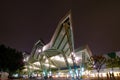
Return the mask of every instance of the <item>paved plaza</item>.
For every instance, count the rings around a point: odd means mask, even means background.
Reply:
[[[50,78],[46,79],[43,79],[35,78],[23,79],[24,78],[18,79],[6,79],[9,80],[97,80],[99,79],[96,77],[97,78],[92,78],[88,79],[90,78],[82,79],[75,79],[69,78],[65,78],[59,77],[61,78],[56,78],[48,79]],[[116,79],[105,78],[107,77],[103,78],[100,78],[99,80],[120,80],[120,76],[116,77],[114,78]],[[1,78],[0,80],[2,80]]]

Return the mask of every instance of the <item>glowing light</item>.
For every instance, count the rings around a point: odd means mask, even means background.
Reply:
[[[75,53],[72,52],[71,54],[73,55]]]
[[[48,49],[48,45],[44,45],[46,46],[43,46],[43,51],[47,50]]]
[[[18,77],[18,74],[13,74],[14,77]]]
[[[43,75],[45,75],[45,72],[43,70]]]
[[[52,57],[51,60],[55,60],[64,62],[64,58],[63,57],[55,56],[56,57]]]
[[[50,70],[48,75],[51,76],[52,76],[52,72]]]
[[[48,63],[48,59],[44,62]]]
[[[29,57],[27,57],[23,59],[24,62],[28,61]]]
[[[73,51],[72,53],[73,57],[76,57],[75,53]]]
[[[72,63],[72,59],[70,58],[67,59],[69,63]]]
[[[110,71],[111,75],[113,71],[111,69]]]
[[[36,63],[32,63],[35,65],[40,65],[40,62],[34,62]]]
[[[54,65],[44,64],[45,66],[49,67],[49,66],[53,68],[55,68],[55,66]]]
[[[38,52],[41,52],[41,49],[39,49]]]
[[[81,69],[83,73],[84,69],[84,68],[82,67]]]

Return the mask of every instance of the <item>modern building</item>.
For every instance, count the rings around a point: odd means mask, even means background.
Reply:
[[[57,72],[68,73],[69,75],[71,71],[71,74],[76,74],[80,73],[78,72],[73,71],[76,69],[80,69],[84,64],[84,63],[88,62],[88,60],[92,54],[91,50],[89,49],[88,45],[83,46],[77,49],[74,49],[74,40],[72,28],[72,23],[71,14],[70,12],[59,22],[55,32],[51,40],[48,44],[45,44],[40,40],[34,44],[31,54],[24,60],[27,60],[27,64],[26,69],[28,71],[34,71],[45,72],[42,74],[47,75],[49,72],[51,75],[51,70],[53,74]]]

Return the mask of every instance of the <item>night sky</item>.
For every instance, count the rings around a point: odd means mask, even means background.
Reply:
[[[4,44],[20,51],[24,51],[31,52],[33,46],[35,42],[41,39],[47,44],[51,39],[58,24],[62,17],[64,17],[69,10],[71,10],[72,14],[73,30],[74,37],[75,49],[76,49],[84,45],[88,44],[88,45],[93,53],[94,54],[103,54],[115,51],[120,51],[120,1],[118,0],[117,1],[113,0],[27,0],[3,0],[1,1],[0,2],[0,44]]]

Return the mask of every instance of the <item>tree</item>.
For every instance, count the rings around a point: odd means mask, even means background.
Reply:
[[[93,68],[97,70],[98,74],[98,80],[99,80],[99,73],[102,66],[104,64],[106,60],[106,58],[102,56],[91,56],[90,59],[92,63]]]
[[[18,69],[21,70],[24,65],[23,61],[23,57],[22,52],[20,52],[16,50],[9,47],[6,47],[6,46],[2,44],[1,46],[0,44],[0,70],[3,71],[8,71],[13,73],[14,72],[18,70]]]
[[[112,68],[112,72],[113,72],[113,68],[116,67],[120,67],[120,57],[117,56],[115,52],[112,52],[107,54],[109,57],[106,62],[106,66],[109,68]]]
[[[113,70],[114,67],[118,67],[118,62],[117,58],[109,58],[108,60],[107,58],[106,65],[108,68],[112,68]]]
[[[120,70],[120,57],[117,57],[117,60],[118,64],[117,64]]]

